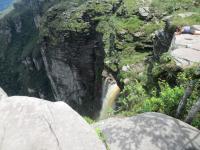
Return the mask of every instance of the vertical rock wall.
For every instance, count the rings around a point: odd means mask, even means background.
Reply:
[[[38,35],[39,33],[38,28],[40,24],[41,18],[40,16],[52,5],[58,1],[53,2],[46,0],[22,0],[19,2],[14,4],[14,9],[0,20],[0,80],[0,84],[6,91],[10,95],[25,95],[39,97],[48,99],[53,100],[52,94],[50,86],[48,79],[45,74],[44,66],[40,52],[40,48],[38,44]]]
[[[82,12],[83,19],[79,18],[85,25],[80,24],[81,30],[75,25],[75,29],[71,29],[66,27],[68,20],[66,20],[76,9],[77,3],[65,2],[50,9],[46,14],[46,25],[41,26],[42,21],[42,17],[48,8],[59,1],[45,1],[23,0],[19,3],[15,4],[15,9],[12,11],[0,21],[0,73],[0,84],[6,91],[10,95],[24,95],[38,97],[54,101],[64,101],[74,108],[77,111],[83,115],[88,115],[93,116],[100,110],[101,84],[101,75],[103,68],[104,56],[104,52],[101,34],[95,31],[96,24],[90,20],[90,16],[86,15]],[[38,42],[39,36],[39,32],[41,32],[42,41]],[[47,35],[43,34],[47,31]],[[58,17],[61,20],[57,20]]]
[[[70,23],[70,19],[63,19],[66,17],[59,14],[56,8],[48,14],[44,23],[41,30],[46,30],[46,33],[41,34],[42,43],[42,55],[48,77],[50,81],[54,96],[56,101],[64,101],[69,104],[73,108],[83,115],[95,116],[96,112],[100,109],[101,85],[102,84],[101,75],[103,69],[104,59],[104,52],[102,40],[102,35],[95,31],[95,25],[92,21],[88,20],[88,27],[77,23],[81,27],[75,31],[71,28],[65,27]],[[57,23],[57,17],[61,26],[51,26]],[[68,15],[72,12],[68,11],[62,14]],[[83,25],[85,22],[82,20]],[[51,19],[54,17],[55,19]]]

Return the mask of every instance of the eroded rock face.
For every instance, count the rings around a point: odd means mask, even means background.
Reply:
[[[145,113],[139,115],[127,118],[110,118],[106,120],[101,121],[93,125],[95,126],[93,127],[101,129],[104,135],[109,148],[112,150],[200,150],[200,131],[197,129],[181,121],[163,114],[157,113]]]
[[[1,149],[4,150],[69,150],[106,150],[103,144],[97,136],[94,130],[73,110],[66,104],[62,102],[55,102],[55,103],[35,98],[15,96],[6,98],[0,101],[0,129]]]
[[[159,58],[160,55],[168,51],[170,47],[173,37],[175,31],[171,25],[170,21],[169,20],[165,20],[165,28],[163,30],[159,30],[155,32],[154,42],[153,44],[153,48],[154,56],[157,58]]]
[[[80,4],[69,2],[63,3],[50,9],[47,13],[47,25],[44,27],[40,27],[42,18],[46,9],[59,1],[48,1],[22,0],[22,2],[17,3],[13,12],[19,12],[16,17],[11,15],[7,18],[0,21],[0,56],[2,56],[0,70],[1,71],[0,78],[1,80],[0,85],[6,90],[9,95],[25,95],[43,98],[53,101],[65,101],[77,111],[82,114],[93,116],[100,110],[101,84],[101,74],[103,69],[104,53],[102,38],[102,34],[97,32],[95,29],[96,25],[94,21],[91,21],[90,11],[83,11],[75,18],[69,17],[76,11],[76,7]],[[42,47],[41,48],[38,41],[39,27],[41,32],[46,29],[50,31],[48,36],[44,35],[41,43]],[[106,12],[112,12],[112,5],[110,5],[105,2]],[[76,21],[84,22],[85,25],[80,24]],[[70,21],[75,21],[72,25]],[[61,29],[59,25],[64,26]],[[61,19],[57,22],[56,22],[58,18]],[[53,16],[57,14],[57,18]],[[77,30],[80,26],[81,30]],[[55,26],[52,28],[53,23]]]
[[[200,61],[200,35],[184,34],[180,34],[182,35],[176,35],[173,40],[170,51],[171,55],[173,56],[175,60],[177,65],[184,68],[192,65],[195,63],[199,63]],[[198,30],[198,26],[193,26],[196,27]],[[200,32],[200,28],[199,26],[199,30]]]
[[[74,108],[77,111],[83,115],[87,115],[94,116],[96,112],[100,109],[100,102],[102,82],[101,78],[101,74],[103,70],[104,64],[104,52],[102,40],[102,35],[95,30],[96,25],[90,18],[92,16],[87,15],[85,11],[76,11],[76,8],[71,8],[71,10],[67,10],[66,7],[60,14],[57,8],[53,8],[47,15],[46,19],[42,27],[48,34],[44,33],[42,35],[42,55],[46,70],[48,76],[53,90],[55,101],[64,101]],[[79,16],[75,18],[68,16],[72,15],[73,17],[73,13],[77,13]],[[60,27],[56,26],[52,26],[59,20]]]
[[[51,88],[47,77],[45,73],[44,65],[40,52],[40,48],[38,44],[38,27],[40,24],[40,16],[43,15],[46,10],[58,1],[38,0],[22,0],[15,3],[13,9],[6,15],[0,19],[0,65],[0,84],[9,95],[25,95],[38,97],[42,94],[45,99],[53,100]]]
[[[4,52],[2,50],[6,49],[10,43],[11,41],[12,36],[11,31],[11,29],[9,23],[5,21],[2,21],[0,24],[0,39],[1,43],[0,47],[1,51],[0,52],[0,58],[4,57]]]

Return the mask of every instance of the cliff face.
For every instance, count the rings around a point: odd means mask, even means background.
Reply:
[[[47,77],[43,61],[40,50],[39,41],[38,43],[39,35],[39,31],[38,29],[40,25],[42,17],[48,8],[61,1],[62,0],[56,0],[52,1],[46,0],[23,0],[14,4],[14,9],[0,20],[0,73],[0,84],[6,91],[10,95],[25,95],[39,97],[47,99],[54,100],[54,98],[51,90],[51,86],[48,77]]]
[[[10,12],[10,13],[0,20],[0,60],[1,64],[0,69],[1,74],[0,77],[0,83],[3,88],[7,91],[10,96],[15,94],[20,95],[24,95],[35,96],[45,98],[51,98],[51,95],[45,96],[51,90],[48,86],[49,84],[47,78],[41,74],[45,74],[45,71],[42,66],[43,66],[42,59],[40,58],[39,47],[37,43],[38,33],[38,27],[40,23],[40,19],[45,10],[42,8],[47,5],[47,1],[22,0],[22,1],[14,5],[15,9]]]
[[[80,23],[77,22],[73,25],[78,25],[80,26],[73,30],[73,28],[69,26],[72,20],[72,19],[67,17],[76,9],[75,7],[68,11],[67,5],[63,11],[60,7],[54,7],[48,12],[44,22],[41,28],[41,32],[42,56],[44,62],[47,75],[51,83],[52,88],[55,100],[59,101],[59,100],[67,102],[73,108],[83,115],[88,115],[93,116],[100,108],[101,86],[101,74],[103,69],[104,57],[104,52],[102,40],[102,35],[95,31],[96,24],[90,20],[90,18],[86,21],[80,19]],[[81,12],[80,16],[85,14]],[[78,20],[73,19],[74,22]]]
[[[140,6],[144,6],[138,1],[130,1],[112,0],[97,2],[99,1],[91,1],[79,6],[80,3],[65,2],[59,1],[44,1],[25,0],[15,5],[15,9],[3,19],[0,22],[0,49],[0,60],[2,65],[0,67],[0,83],[9,95],[23,95],[34,96],[57,101],[61,100],[66,102],[81,114],[86,115],[95,116],[100,108],[101,91],[102,83],[101,74],[104,68],[105,61],[108,68],[114,72],[118,70],[117,66],[122,62],[118,62],[120,56],[119,53],[125,49],[133,53],[134,49],[141,50],[147,48],[152,49],[152,43],[150,34],[144,33],[140,27],[141,25],[150,26],[151,24],[145,24],[144,20],[147,21],[152,19],[150,11],[143,13],[143,8],[139,9]]]
[[[133,52],[135,47],[138,50],[146,48],[152,49],[152,43],[150,35],[143,33],[139,26],[145,23],[138,17],[139,2],[137,1],[138,6],[131,10],[128,5],[130,1],[112,0],[108,0],[106,1],[93,1],[87,2],[77,8],[76,5],[65,3],[61,3],[53,7],[46,13],[40,29],[40,42],[42,47],[41,52],[47,75],[51,84],[51,85],[55,101],[61,100],[66,102],[76,110],[82,114],[85,115],[95,116],[101,105],[102,78],[101,74],[104,68],[104,62],[106,62],[106,67],[115,72],[115,65],[120,64],[115,56],[119,55],[120,51],[126,48],[131,49]],[[149,20],[151,17],[150,12],[143,18]]]
[[[87,20],[86,22],[91,24],[89,26],[85,26],[79,31],[67,30],[64,28],[60,29],[57,25],[53,30],[51,27],[58,19],[61,25],[66,24],[65,18],[58,17],[65,11],[67,16],[71,14],[75,10],[79,3],[66,2],[56,6],[49,10],[46,14],[46,25],[41,27],[41,19],[44,13],[49,7],[58,2],[59,1],[29,1],[23,0],[22,2],[15,4],[15,9],[0,21],[0,40],[1,38],[0,60],[1,64],[0,69],[0,85],[6,90],[9,95],[25,95],[39,97],[55,101],[61,100],[66,102],[81,114],[93,116],[100,108],[101,86],[101,73],[103,69],[104,56],[104,52],[102,40],[102,34],[96,32],[95,29],[96,26],[94,22]],[[39,26],[41,30],[42,39],[39,44]],[[49,30],[49,36],[43,35],[43,30]]]
[[[80,6],[81,0],[76,0],[69,2],[60,0],[52,1],[46,0],[42,1],[28,0],[21,0],[23,1],[15,5],[15,9],[0,21],[0,61],[1,65],[0,84],[6,91],[10,95],[25,95],[39,97],[55,101],[61,100],[66,102],[81,114],[86,115],[95,116],[100,108],[102,78],[101,74],[105,66],[115,77],[119,77],[121,69],[124,65],[137,63],[143,61],[145,56],[149,54],[153,48],[153,44],[152,39],[154,31],[162,27],[163,23],[158,21],[159,16],[155,8],[149,0],[142,2],[138,0],[123,0],[89,1]],[[76,1],[80,3],[74,3]]]

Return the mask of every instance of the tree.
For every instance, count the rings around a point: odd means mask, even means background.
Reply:
[[[180,102],[176,111],[176,113],[175,117],[178,118],[179,118],[182,111],[185,107],[187,103],[188,98],[190,97],[194,89],[196,82],[196,80],[194,80],[190,81],[190,82],[186,89],[182,98],[181,98]]]
[[[185,120],[186,123],[191,124],[191,122],[192,122],[194,118],[200,110],[200,97],[198,100],[192,107],[188,114],[188,115]]]

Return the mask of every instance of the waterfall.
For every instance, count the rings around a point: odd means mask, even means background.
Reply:
[[[100,112],[100,115],[99,120],[104,119],[108,116],[108,111],[113,108],[114,108],[115,104],[115,101],[118,96],[120,92],[120,89],[117,84],[112,78],[108,77],[109,78],[106,78],[103,84],[102,90],[103,88],[102,95],[102,108]]]

